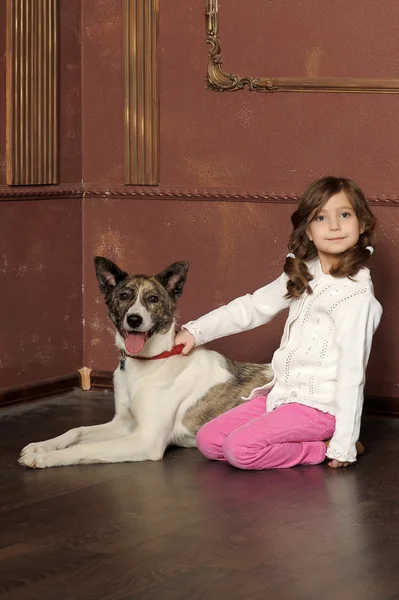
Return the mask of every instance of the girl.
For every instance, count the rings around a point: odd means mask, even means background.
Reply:
[[[251,329],[268,322],[286,307],[290,309],[279,349],[275,352],[272,361],[274,380],[267,386],[253,390],[248,401],[205,424],[197,433],[197,444],[202,454],[210,459],[225,461],[240,469],[259,469],[289,467],[299,464],[319,464],[328,456],[330,468],[345,467],[357,460],[356,443],[359,436],[366,368],[373,335],[380,321],[382,309],[374,295],[369,269],[364,267],[373,251],[375,236],[375,219],[360,188],[351,180],[333,177],[325,177],[311,184],[304,194],[291,219],[293,227],[283,273],[277,280],[249,295],[241,297],[184,326],[176,337],[176,344],[184,344],[183,354],[188,354],[193,347],[227,335]]]

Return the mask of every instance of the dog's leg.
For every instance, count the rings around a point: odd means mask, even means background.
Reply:
[[[40,442],[34,442],[24,447],[21,452],[21,456],[28,454],[45,453],[63,449],[78,444],[93,443],[93,442],[110,440],[122,437],[127,435],[132,432],[133,421],[130,423],[116,415],[112,421],[108,423],[94,426],[82,427],[74,428],[55,438]]]
[[[141,430],[135,430],[134,432],[120,439],[99,442],[87,444],[79,444],[60,450],[38,453],[23,454],[19,459],[19,463],[25,466],[33,468],[42,468],[66,465],[101,463],[107,463],[130,462],[150,460],[160,460],[163,456],[166,445],[165,441],[158,438],[145,436]]]

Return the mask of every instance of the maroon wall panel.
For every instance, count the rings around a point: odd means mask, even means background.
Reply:
[[[350,176],[369,192],[397,193],[399,186],[399,171],[397,167],[399,106],[398,95],[276,93],[264,94],[247,92],[219,93],[205,90],[204,79],[207,63],[204,26],[204,2],[181,2],[177,0],[161,0],[160,22],[161,48],[161,174],[162,184],[173,186],[246,188],[275,192],[300,191],[310,180],[329,173]],[[358,0],[337,0],[328,3],[294,0],[290,2],[254,0],[231,0],[222,3],[220,11],[220,35],[224,69],[242,76],[322,76],[399,77],[399,51],[397,43],[397,24],[399,20],[399,4],[394,0],[384,0],[383,6],[374,0],[364,0],[360,16]]]
[[[83,38],[82,43],[82,110],[84,115],[83,126],[83,179],[87,184],[110,185],[123,182],[123,117],[124,113],[123,60],[123,39],[122,2],[118,0],[84,0],[82,7]]]
[[[288,3],[283,0],[250,0],[245,4],[237,0],[229,0],[220,6],[220,36],[225,69],[242,75],[277,77],[331,77],[396,78],[399,68],[399,54],[397,46],[397,34],[398,5],[396,0],[366,0],[362,2],[360,11],[358,0],[331,0],[324,2],[317,0],[292,0]]]
[[[275,93],[218,93],[205,90],[207,51],[205,40],[205,1],[160,0],[161,187],[170,189],[170,195],[182,192],[182,200],[116,199],[111,188],[123,184],[124,101],[122,0],[60,0],[60,183],[85,182],[86,199],[0,203],[2,242],[0,274],[5,282],[0,311],[6,344],[0,346],[3,387],[77,370],[83,363],[95,369],[112,369],[117,360],[110,323],[96,283],[92,261],[94,254],[104,254],[129,270],[154,273],[177,259],[189,259],[191,266],[185,292],[180,302],[181,320],[187,320],[267,282],[279,274],[285,255],[293,203],[193,201],[184,198],[184,191],[222,188],[230,192],[300,193],[311,180],[328,173],[352,177],[371,195],[388,193],[397,199],[399,188],[397,124],[399,120],[398,95]],[[229,0],[221,5],[220,36],[225,70],[244,76],[303,76],[394,77],[399,69],[396,25],[399,20],[399,4],[394,0],[378,1],[364,0],[360,14],[358,0],[333,0],[326,5],[315,0],[285,2]],[[374,209],[380,220],[380,242],[372,263],[376,290],[386,312],[376,337],[369,372],[368,392],[382,396],[399,396],[398,321],[396,305],[399,283],[397,256],[398,207],[380,205]],[[211,344],[237,359],[267,361],[279,342],[284,319],[280,317],[268,327]],[[4,2],[0,2],[0,135],[0,185],[4,185],[5,147],[5,67]],[[85,329],[82,333],[82,249]],[[89,198],[93,187],[100,196],[110,189],[110,197]]]
[[[1,285],[0,308],[0,388],[19,385],[74,372],[83,365],[82,348],[82,309],[81,200],[41,200],[43,201],[0,202],[0,277]]]
[[[218,93],[205,90],[206,57],[204,1],[160,0],[161,185],[172,193],[221,187],[231,191],[259,190],[268,193],[300,193],[311,180],[328,173],[352,177],[370,194],[398,194],[399,187],[397,123],[399,119],[398,95],[276,93],[264,95],[250,92]],[[105,254],[132,271],[155,272],[176,259],[189,259],[191,266],[185,292],[180,304],[182,320],[192,318],[242,293],[255,289],[278,274],[284,257],[293,205],[233,202],[116,199],[110,198],[84,200],[84,312],[86,319],[84,343],[85,364],[96,369],[112,369],[118,357],[112,342],[112,330],[94,275],[92,260],[94,254]],[[335,0],[326,7],[319,2],[292,2],[288,13],[286,3],[231,0],[221,5],[220,34],[225,70],[242,75],[303,76],[394,77],[398,70],[396,24],[399,18],[399,6],[395,0],[384,1],[384,10],[373,0],[366,0],[359,15],[357,0]],[[123,182],[123,61],[121,3],[117,0],[85,0],[83,11],[83,130],[84,180],[90,184],[111,188]],[[381,222],[380,245],[373,260],[376,288],[386,312],[376,339],[369,371],[368,391],[379,395],[398,396],[399,367],[397,345],[399,327],[395,299],[399,285],[396,255],[397,206],[375,208]],[[241,359],[267,361],[280,340],[283,317],[269,327],[215,342],[212,346]]]
[[[161,184],[167,187],[192,189],[214,187],[260,190],[271,192],[299,192],[310,180],[327,173],[351,176],[370,193],[396,193],[399,187],[399,173],[396,167],[399,145],[396,123],[399,119],[398,95],[276,93],[264,94],[247,92],[218,93],[205,90],[207,47],[205,40],[205,1],[160,0],[161,178]],[[357,0],[336,0],[325,7],[315,0],[305,3],[295,0],[287,10],[286,3],[276,2],[229,0],[220,9],[220,35],[225,69],[242,75],[394,77],[398,70],[399,53],[396,42],[396,24],[399,18],[399,6],[396,0],[385,0],[383,12],[375,0],[365,0],[359,16]],[[123,28],[120,0],[86,0],[83,4],[83,168],[85,181],[110,186],[123,183]],[[352,27],[356,16],[357,28]]]
[[[0,201],[0,387],[17,386],[75,372],[83,365],[82,337],[83,333],[82,294],[82,208],[80,199],[64,200],[58,198],[51,200],[51,193],[59,197],[59,186],[49,186],[38,194],[47,195],[48,199],[19,201],[18,188],[5,186],[5,152],[6,112],[5,89],[6,75],[5,52],[5,0],[0,3],[0,184],[3,197]],[[60,102],[59,123],[60,183],[78,183],[82,182],[81,137],[81,0],[59,0],[59,98]],[[21,195],[35,196],[34,188],[21,188]]]
[[[80,183],[82,179],[82,137],[81,60],[81,6],[82,0],[59,0],[59,83],[60,119],[59,123],[60,183]]]

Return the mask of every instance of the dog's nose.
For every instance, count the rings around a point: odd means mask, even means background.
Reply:
[[[137,328],[142,324],[143,320],[141,316],[137,314],[130,314],[129,316],[128,314],[127,321],[128,325],[133,328]]]

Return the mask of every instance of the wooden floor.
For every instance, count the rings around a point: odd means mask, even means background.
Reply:
[[[0,415],[0,600],[281,600],[399,600],[399,420],[370,417],[364,419],[362,437],[367,452],[354,467],[335,471],[324,465],[263,472],[243,472],[226,465],[212,463],[201,457],[197,450],[174,449],[159,463],[75,466],[38,470],[26,470],[17,464],[17,454],[26,443],[52,437],[73,426],[106,422],[113,415],[112,394],[81,393],[2,409]]]

